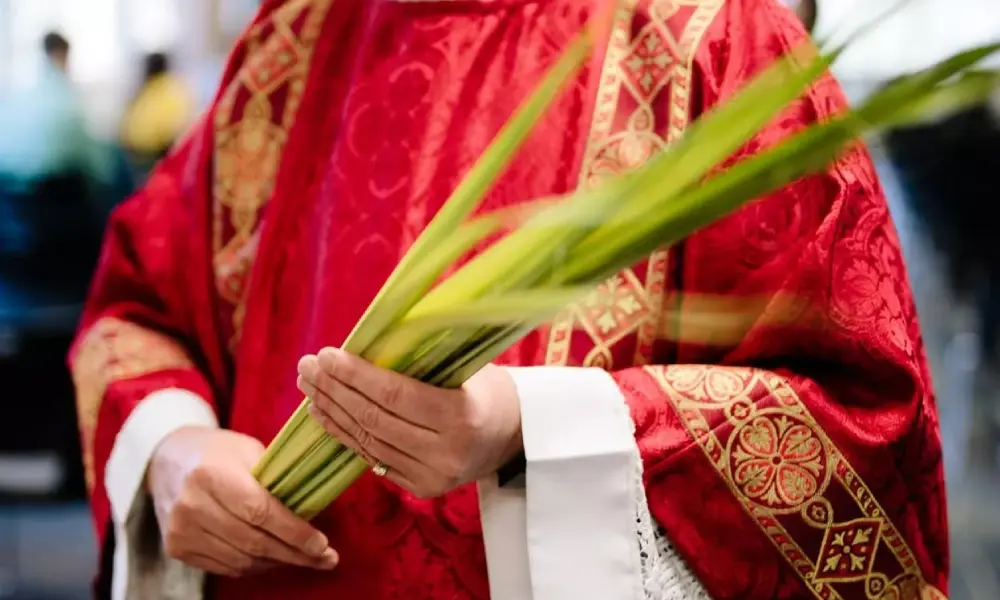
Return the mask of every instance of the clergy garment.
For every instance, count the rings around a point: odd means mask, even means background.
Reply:
[[[593,13],[598,3],[570,0],[274,0],[265,4],[233,52],[214,106],[155,172],[143,191],[116,211],[72,358],[94,515],[104,557],[101,579],[115,598],[447,600],[945,598],[948,573],[947,526],[937,416],[920,335],[897,240],[870,157],[856,146],[824,174],[803,179],[601,283],[592,295],[510,349],[497,362],[511,367],[522,399],[526,476],[501,487],[491,479],[432,500],[416,499],[385,480],[367,474],[315,521],[343,558],[333,574],[286,568],[242,579],[209,578],[166,559],[147,538],[152,519],[142,481],[148,458],[161,438],[182,425],[224,426],[269,442],[300,402],[294,373],[300,356],[341,343],[405,251],[520,102]],[[485,211],[566,192],[638,166],[680,137],[693,120],[807,37],[793,13],[775,0],[624,1],[614,17],[609,37],[545,117],[486,200]],[[826,76],[739,152],[744,157],[846,107],[837,83]],[[732,339],[713,339],[670,317],[702,309],[710,298],[752,299],[761,309]]]

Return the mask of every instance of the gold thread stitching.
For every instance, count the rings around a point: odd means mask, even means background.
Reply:
[[[866,595],[873,600],[947,600],[944,594],[924,579],[915,556],[874,495],[817,422],[788,381],[774,373],[749,368],[675,365],[646,368],[670,401],[684,425],[746,511],[761,528],[815,596],[822,599],[841,598],[844,585],[863,582]],[[769,487],[782,485],[775,469],[796,456],[800,465],[813,458],[825,460],[810,463],[817,480],[797,497],[767,494]],[[807,553],[782,520],[795,519],[823,533],[819,552]],[[833,484],[853,499],[859,513],[856,517],[837,520],[832,503],[824,496]],[[879,551],[889,551],[901,571],[892,577],[873,568]],[[762,460],[755,473],[739,475],[739,469],[755,458],[772,459],[776,468],[769,471]],[[781,427],[797,436],[785,445],[771,433]],[[783,482],[794,488],[802,482],[791,476]]]
[[[631,31],[638,7],[637,0],[623,1],[615,17],[602,68],[588,143],[580,173],[579,186],[592,185],[607,177],[639,166],[660,150],[677,140],[688,125],[691,113],[690,98],[695,52],[710,24],[723,5],[725,0],[656,0],[649,5],[648,16],[650,21],[633,39]],[[650,362],[664,304],[669,254],[667,250],[659,250],[648,259],[644,286],[632,269],[627,269],[600,287],[613,293],[624,289],[628,292],[616,301],[644,308],[638,320],[624,306],[616,305],[614,296],[604,298],[609,310],[603,315],[591,316],[586,306],[578,305],[567,310],[555,320],[550,331],[546,355],[547,364],[568,365],[574,329],[578,326],[585,331],[594,345],[584,360],[586,366],[613,367],[612,347],[630,335],[636,334],[635,365]],[[684,6],[695,9],[677,41],[666,24],[666,20]],[[612,131],[623,93],[637,103],[623,130]],[[667,85],[670,105],[665,123],[658,122],[651,102]],[[614,321],[613,309],[630,317],[612,332],[599,321]]]
[[[116,382],[135,378],[158,371],[177,368],[190,368],[192,364],[182,346],[169,337],[132,323],[114,318],[104,318],[93,324],[82,339],[73,357],[71,369],[76,395],[79,428],[81,433],[85,474],[88,489],[92,491],[94,484],[94,468],[93,443],[100,409],[108,387]]]

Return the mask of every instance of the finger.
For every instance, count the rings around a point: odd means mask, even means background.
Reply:
[[[379,405],[324,373],[320,371],[311,382],[305,375],[299,375],[298,382],[300,390],[313,400],[314,404],[337,421],[333,410],[339,407],[341,413],[350,417],[351,423],[341,423],[342,427],[355,424],[373,437],[403,451],[410,456],[423,456],[427,454],[438,434],[419,425],[407,422],[395,415],[382,409]],[[306,371],[319,368],[315,365],[302,365]],[[355,437],[361,441],[360,432]]]
[[[342,406],[349,415],[363,427],[378,437],[400,447],[405,447],[414,454],[422,454],[435,435],[435,431],[417,422],[409,421],[393,412],[386,409],[373,399],[366,396],[330,375],[319,366],[319,361],[304,359],[300,364],[301,373],[299,377],[300,389],[315,399],[314,395],[301,387],[305,385],[320,392],[323,398]]]
[[[415,481],[421,479],[421,474],[431,470],[431,468],[405,452],[372,436],[351,419],[340,407],[332,403],[327,403],[329,412],[319,408],[315,402],[309,409],[312,417],[318,421],[328,432],[373,465],[380,461],[387,465],[391,465],[393,470],[409,480]]]
[[[182,561],[192,567],[211,574],[227,577],[237,577],[243,574],[239,571],[234,569],[211,557],[200,554],[194,554]]]
[[[295,547],[289,545],[267,532],[251,525],[232,514],[224,514],[213,524],[207,525],[215,535],[231,541],[236,548],[256,560],[265,559],[280,563],[320,569],[331,569],[336,566],[338,557],[332,549],[328,548],[318,557],[307,554]]]
[[[248,473],[245,477],[230,477],[224,484],[207,486],[212,499],[200,512],[199,524],[218,536],[231,541],[239,548],[252,556],[271,559],[285,563],[311,567],[330,568],[336,565],[337,555],[329,546],[326,536],[292,513],[255,481]]]
[[[374,465],[381,461],[387,468],[385,478],[402,488],[417,494],[421,494],[421,488],[414,482],[423,479],[414,472],[417,471],[426,472],[427,468],[414,462],[410,462],[403,456],[398,464],[403,464],[410,468],[405,472],[392,464],[389,460],[379,459],[374,456],[324,413],[313,406],[309,408],[310,414],[315,419],[332,435],[371,465]]]
[[[253,572],[261,570],[275,563],[267,559],[252,556],[233,545],[221,537],[202,527],[198,543],[198,554],[216,561],[238,573]]]
[[[442,390],[393,372],[379,368],[364,360],[337,349],[327,348],[318,353],[317,360],[321,371],[376,403],[385,410],[407,421],[435,431],[441,431],[447,427],[449,417],[461,403],[451,396],[460,392]]]

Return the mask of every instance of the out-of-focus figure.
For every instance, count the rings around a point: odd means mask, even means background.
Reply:
[[[75,464],[79,451],[72,443],[75,416],[68,401],[72,384],[62,365],[99,252],[102,227],[113,200],[107,198],[116,176],[112,150],[88,134],[84,105],[68,74],[70,43],[58,33],[49,33],[43,39],[44,59],[36,84],[0,100],[0,340],[0,379],[11,397],[31,397],[31,402],[16,403],[0,426],[0,452],[13,455],[56,452],[62,468],[59,475],[32,493],[51,493],[57,489],[71,491],[83,481]],[[36,392],[38,381],[45,379],[45,391]],[[24,423],[44,423],[44,427],[26,427]]]
[[[144,75],[140,88],[127,109],[122,122],[122,142],[140,172],[146,171],[169,150],[190,123],[193,110],[192,94],[183,80],[172,72],[169,57],[163,53],[152,53],[145,58]]]
[[[103,150],[87,132],[83,103],[67,75],[71,43],[58,33],[49,33],[43,39],[44,60],[36,85],[29,89],[18,92],[0,102],[0,178],[7,190],[13,187],[24,190],[50,177],[72,175],[101,180],[106,178],[108,167]]]
[[[114,175],[114,167],[106,147],[90,136],[87,130],[84,105],[68,74],[70,42],[58,33],[48,33],[43,40],[44,59],[39,78],[34,86],[11,95],[0,104],[0,195],[0,250],[4,279],[8,281],[14,276],[22,282],[28,279],[47,288],[72,278],[69,271],[74,269],[74,260],[96,252],[102,222],[101,199]],[[92,266],[88,258],[75,273],[84,282]],[[88,253],[81,252],[86,245]]]

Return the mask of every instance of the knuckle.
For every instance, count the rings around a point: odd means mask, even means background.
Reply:
[[[403,396],[403,387],[401,383],[394,378],[390,378],[383,386],[380,393],[381,398],[384,405],[390,408],[397,407],[402,402]]]
[[[267,497],[262,494],[255,494],[248,497],[243,504],[243,514],[246,521],[250,524],[256,527],[261,527],[266,523],[270,515],[271,507]]]
[[[193,486],[201,488],[209,488],[213,483],[215,478],[213,470],[211,466],[203,463],[194,468],[191,472],[186,483],[190,486]]]
[[[487,411],[474,402],[465,402],[458,405],[457,422],[457,432],[464,438],[470,438],[480,431],[486,426],[489,419]]]
[[[363,408],[359,417],[359,425],[364,429],[369,430],[377,428],[380,420],[380,409],[376,406],[371,404]]]
[[[180,495],[172,508],[170,515],[172,521],[178,521],[185,522],[194,516],[198,510],[198,505],[189,490],[184,490]]]
[[[245,544],[244,550],[250,557],[265,557],[269,549],[269,544],[263,535],[259,534],[254,534],[248,538]]]
[[[372,434],[363,426],[359,425],[356,429],[354,437],[359,447],[359,450],[367,454],[372,443]]]

